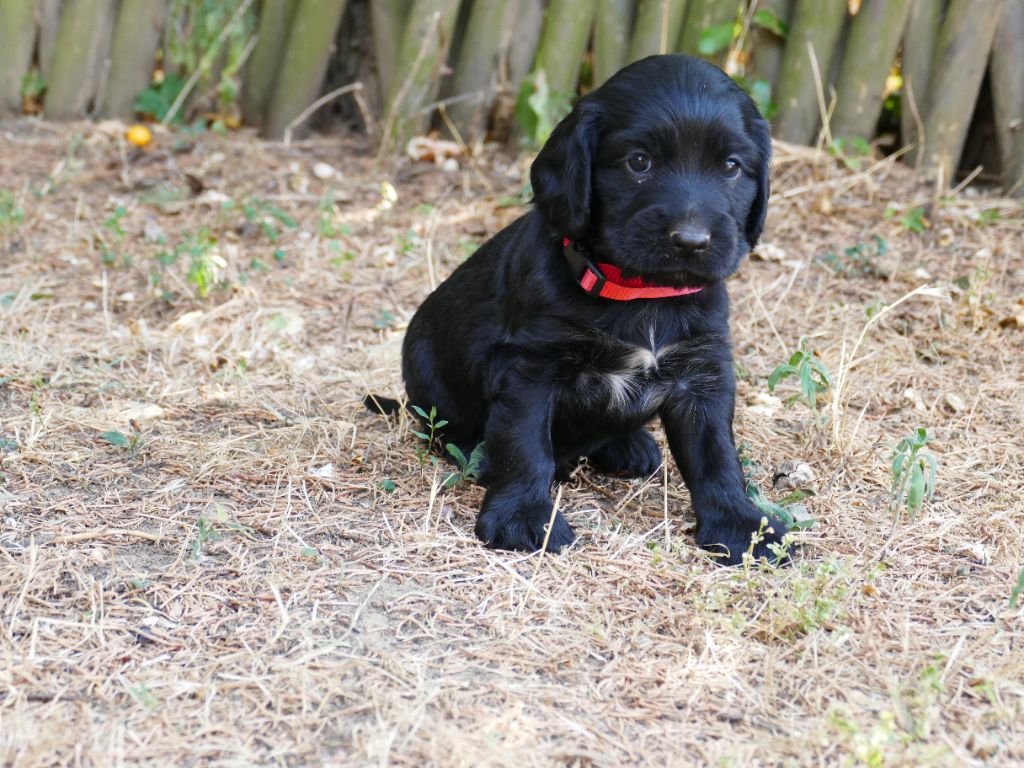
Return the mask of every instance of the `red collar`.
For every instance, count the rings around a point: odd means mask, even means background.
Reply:
[[[617,266],[602,262],[595,264],[570,238],[563,238],[563,251],[581,287],[592,296],[622,301],[676,297],[696,293],[702,290],[703,286],[687,286],[679,287],[651,284],[638,277],[627,278],[622,276],[621,271]]]

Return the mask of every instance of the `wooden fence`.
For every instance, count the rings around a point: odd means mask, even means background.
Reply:
[[[39,111],[51,119],[110,117],[257,124],[265,137],[278,138],[307,126],[319,98],[328,113],[355,118],[385,146],[403,147],[407,139],[436,127],[469,143],[486,135],[540,142],[577,94],[596,86],[626,63],[652,53],[677,51],[701,56],[722,66],[750,92],[772,120],[774,136],[794,143],[819,144],[846,156],[868,152],[872,141],[886,152],[909,146],[906,159],[949,183],[966,162],[984,162],[986,174],[1017,195],[1024,189],[1024,0],[0,0],[0,116]],[[985,147],[986,130],[996,138]]]

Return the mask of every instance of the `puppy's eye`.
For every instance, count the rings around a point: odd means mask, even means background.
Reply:
[[[627,160],[627,166],[633,173],[640,174],[647,173],[651,168],[652,163],[650,156],[643,152],[634,152]]]
[[[734,156],[730,156],[723,164],[723,171],[727,177],[735,177],[739,174],[741,167],[739,159]]]

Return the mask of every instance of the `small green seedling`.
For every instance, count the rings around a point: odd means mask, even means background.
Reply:
[[[131,433],[127,435],[119,431],[113,430],[102,433],[101,436],[107,443],[126,452],[131,457],[136,456],[142,445],[142,441],[141,436],[137,428],[133,427]]]
[[[544,69],[539,69],[523,80],[515,106],[515,113],[527,143],[535,147],[540,147],[545,143],[558,122],[570,112],[573,94],[551,90]]]
[[[204,228],[190,237],[175,249],[177,255],[187,255],[189,259],[188,281],[195,286],[200,298],[206,298],[212,289],[221,284],[223,271],[226,267],[227,263],[217,249],[217,242],[208,229]]]
[[[0,238],[6,238],[11,236],[20,227],[24,220],[24,209],[18,205],[13,194],[7,190],[0,189]]]
[[[747,455],[749,448],[745,443],[738,447],[738,454],[745,480],[745,490],[748,497],[763,514],[780,519],[789,529],[796,530],[815,527],[816,521],[809,516],[796,516],[790,507],[806,499],[815,495],[813,491],[805,489],[798,489],[794,490],[776,502],[768,498],[759,487],[754,477],[754,469],[758,466],[756,462]]]
[[[805,402],[813,414],[818,415],[817,398],[828,390],[832,384],[828,369],[815,354],[813,348],[808,345],[806,338],[802,338],[800,343],[800,347],[790,358],[788,363],[777,366],[768,379],[769,392],[774,392],[776,386],[783,380],[792,376],[798,379],[800,389],[799,393],[788,398],[789,403],[799,400]]]
[[[848,138],[834,138],[828,152],[843,163],[847,169],[854,171],[861,171],[864,159],[870,159],[872,152],[871,144],[862,137],[852,137]]]
[[[1016,585],[1012,588],[1010,598],[1009,606],[1012,610],[1018,606],[1020,597],[1024,592],[1024,568],[1019,573]]]
[[[444,481],[445,487],[452,487],[460,480],[468,482],[474,482],[479,479],[480,465],[484,455],[484,443],[480,442],[474,447],[468,459],[460,448],[452,443],[446,444],[446,451],[455,459],[460,471],[451,473]]]
[[[255,197],[251,197],[240,206],[247,221],[258,226],[271,243],[276,243],[281,236],[277,224],[293,229],[299,225],[295,219],[279,207]],[[229,207],[234,203],[230,203],[225,206]]]
[[[144,683],[139,683],[129,689],[133,698],[147,709],[152,710],[159,706],[160,701],[148,688]]]
[[[201,516],[197,520],[197,536],[193,544],[191,555],[193,560],[197,561],[201,559],[203,552],[203,547],[207,544],[220,540],[223,536],[214,529],[212,522]]]
[[[764,541],[769,527],[769,521],[768,517],[762,517],[757,531],[751,535],[751,540],[747,550],[743,553],[742,561],[744,569],[749,577],[749,570],[756,561],[754,555],[754,550],[757,545]],[[788,535],[783,537],[782,544],[771,543],[767,546],[773,557],[767,560],[769,565],[776,566],[784,562],[788,555],[791,544]]]
[[[127,215],[127,208],[119,205],[114,210],[102,223],[103,228],[107,234],[102,240],[101,247],[101,260],[104,266],[113,266],[120,260],[124,266],[129,266],[131,262],[129,256],[118,252],[126,234],[121,224],[122,219]]]
[[[841,255],[833,251],[826,252],[814,260],[819,264],[825,267],[838,277],[867,276],[884,278],[889,275],[878,267],[876,259],[884,256],[888,251],[888,242],[877,234],[870,237],[868,242],[860,242],[853,246],[845,248]]]
[[[421,465],[425,463],[428,455],[435,447],[438,431],[448,424],[447,420],[437,418],[437,410],[435,406],[431,406],[429,414],[422,408],[412,404],[411,409],[426,423],[429,433],[414,430],[410,430],[414,435],[425,441],[426,445],[424,449],[421,447],[417,454]]]
[[[930,499],[934,493],[937,462],[933,455],[925,451],[928,441],[927,430],[919,427],[914,436],[902,439],[896,446],[891,467],[892,480],[891,487],[890,511],[894,513],[899,506],[904,504],[912,519],[921,508],[926,497]]]
[[[930,225],[925,215],[925,206],[916,206],[907,209],[896,220],[903,228],[921,235],[925,234],[925,231]],[[885,210],[885,218],[890,219],[896,217],[897,209],[891,206]]]
[[[992,208],[979,211],[977,218],[977,223],[981,226],[987,226],[1000,220],[1000,209]]]

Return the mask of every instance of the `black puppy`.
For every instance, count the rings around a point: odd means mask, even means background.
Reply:
[[[750,98],[723,71],[695,57],[653,56],[628,66],[583,99],[556,128],[530,169],[536,207],[482,246],[426,299],[410,323],[404,342],[402,370],[410,403],[436,412],[447,421],[444,440],[456,443],[467,455],[481,439],[485,443],[487,488],[475,534],[493,548],[533,551],[542,547],[552,510],[551,486],[584,456],[600,471],[634,477],[650,476],[661,463],[660,449],[644,425],[658,415],[693,501],[699,545],[722,552],[724,562],[738,563],[761,527],[762,513],[748,500],[732,434],[735,388],[730,347],[725,280],[762,233],[769,193],[770,131]],[[559,511],[546,544],[554,552],[575,541],[573,532]],[[779,542],[787,528],[772,518],[753,554],[773,557],[766,545]]]

